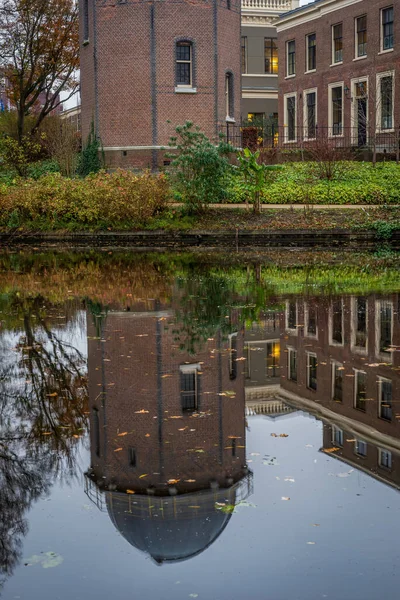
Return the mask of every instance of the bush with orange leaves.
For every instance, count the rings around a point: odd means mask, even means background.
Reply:
[[[126,228],[144,225],[153,217],[166,207],[168,195],[168,184],[164,174],[154,175],[149,172],[137,174],[122,169],[110,174],[103,171],[90,175],[84,179],[67,179],[56,173],[50,173],[36,180],[20,180],[10,186],[0,186],[0,226],[8,228],[25,227],[42,227],[46,229],[57,229],[84,226],[96,229],[108,227]]]

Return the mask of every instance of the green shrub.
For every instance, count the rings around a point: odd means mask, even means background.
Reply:
[[[30,164],[27,169],[27,176],[33,179],[38,179],[44,175],[50,173],[56,173],[60,172],[60,168],[57,162],[51,158],[47,160],[39,161]]]
[[[16,186],[0,188],[0,224],[8,227],[13,214],[18,214],[20,224],[36,222],[55,228],[72,224],[95,227],[112,226],[142,225],[166,206],[167,201],[168,185],[164,175],[155,176],[147,172],[141,175],[136,175],[131,172],[119,170],[111,174],[103,172],[90,175],[83,180],[63,178],[59,173],[50,173],[36,180],[21,180]]]
[[[94,124],[92,121],[90,132],[86,144],[83,148],[78,160],[76,171],[79,176],[83,178],[90,174],[99,172],[104,167],[104,157],[100,158],[100,141],[95,132],[94,128]]]

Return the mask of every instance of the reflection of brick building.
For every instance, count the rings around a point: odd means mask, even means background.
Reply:
[[[400,452],[400,356],[398,349],[400,342],[399,295],[381,297],[376,295],[367,297],[343,297],[310,299],[306,301],[292,300],[287,302],[285,320],[282,324],[281,345],[281,355],[285,356],[281,378],[281,394],[290,401],[302,403],[308,409],[315,409],[325,422],[330,421],[336,425],[326,425],[324,433],[324,449],[336,447],[338,455],[362,468],[379,470],[387,474],[392,471],[393,480],[400,479],[394,470],[400,467],[392,456],[392,452]]]
[[[205,342],[203,349],[194,357],[179,348],[187,342],[180,334],[172,311],[155,308],[152,312],[110,312],[96,330],[90,315],[88,321],[89,348],[88,359],[91,406],[91,468],[89,472],[91,484],[104,491],[107,507],[113,522],[130,543],[150,553],[157,562],[187,558],[198,553],[217,537],[231,515],[214,503],[233,505],[243,492],[243,479],[247,473],[245,461],[245,420],[243,375],[234,358],[243,354],[243,338],[242,331],[224,341],[220,334]],[[193,535],[193,527],[200,532],[198,536]]]

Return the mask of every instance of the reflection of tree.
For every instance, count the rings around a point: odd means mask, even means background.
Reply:
[[[0,569],[0,590],[1,579],[11,574],[21,557],[22,539],[28,529],[24,515],[35,500],[48,491],[56,475],[68,481],[73,475],[79,439],[88,427],[86,406],[87,402],[86,380],[84,376],[85,362],[81,353],[67,342],[44,314],[43,299],[39,297],[22,302],[16,297],[10,299],[8,310],[18,317],[20,330],[4,334],[0,340]],[[9,348],[13,345],[16,356]]]

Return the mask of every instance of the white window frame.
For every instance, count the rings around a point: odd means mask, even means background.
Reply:
[[[316,332],[317,333],[313,334],[308,333],[309,315],[309,301],[304,301],[304,337],[305,337],[318,340],[318,320],[317,318],[316,327]],[[317,314],[318,316],[318,311]]]
[[[335,446],[343,447],[344,443],[344,434],[343,430],[335,425],[332,425],[332,435],[331,442],[332,440],[332,445]],[[337,443],[336,439],[335,441],[335,436],[337,432],[340,435],[341,439],[341,443]]]
[[[292,78],[296,76],[297,64],[297,56],[296,39],[293,39],[286,41],[285,48],[286,57],[285,64],[285,79],[287,79]],[[292,42],[296,43],[295,44],[295,55],[294,72],[293,74],[289,74],[289,59],[288,44]]]
[[[315,112],[315,117],[316,127],[317,129],[318,117],[318,88],[311,88],[303,91],[303,96],[304,100],[303,101],[303,120],[304,140],[309,141],[317,139],[314,137],[308,137],[308,119],[307,108],[308,110],[307,101],[307,96],[311,93],[315,93],[316,97]]]
[[[195,374],[195,401],[196,407],[192,410],[197,411],[199,406],[199,399],[198,376],[201,370],[201,366],[198,362],[194,364],[183,364],[179,366],[179,370],[180,374]],[[182,400],[182,389],[180,392],[180,397]],[[190,412],[189,408],[187,412]]]
[[[394,11],[394,4],[388,4],[390,5],[381,8],[380,11],[379,26],[380,44],[380,54],[388,53],[394,51],[394,47],[388,49],[384,49],[383,44],[384,37],[383,34],[383,11],[389,9],[389,8],[393,8],[393,13]]]
[[[331,25],[331,65],[329,66],[335,66],[343,64],[343,45],[344,47],[343,41],[343,22],[338,22]],[[336,62],[335,59],[334,37],[334,28],[339,25],[340,25],[342,26],[342,60]]]
[[[391,346],[393,343],[394,317],[394,311],[393,302],[388,300],[377,300],[375,303],[375,356],[387,362],[392,362],[392,352],[381,352],[379,351],[381,332],[381,308],[382,302],[386,302],[390,304],[391,308]]]
[[[190,80],[190,84],[185,84],[176,82],[175,91],[186,90],[191,90],[195,89],[193,86],[193,43],[189,40],[178,40],[175,44],[175,54],[179,45],[185,45],[189,46],[190,50],[190,61],[182,60],[178,60],[175,56],[175,65],[181,63],[185,64],[189,63]]]
[[[335,370],[336,368],[340,368],[340,370],[345,370],[342,363],[339,362],[333,359],[331,361],[331,399],[336,402],[343,402],[343,396],[341,401],[334,398],[335,395],[334,393],[335,387]],[[343,384],[344,382],[344,376],[343,379]],[[343,393],[343,388],[342,391]]]
[[[367,442],[364,441],[366,440],[356,439],[354,443],[354,451],[356,455],[362,458],[366,458],[367,456],[368,450],[368,446]],[[357,449],[359,443],[365,444],[366,449],[365,454],[360,454]]]
[[[378,387],[378,417],[384,421],[388,422],[392,422],[393,420],[393,415],[391,420],[385,418],[381,416],[382,392],[382,383],[384,382],[388,382],[391,384],[392,390],[392,416],[393,414],[393,382],[392,380],[385,377],[380,376],[379,375],[377,379]]]
[[[356,322],[357,316],[357,305],[358,297],[352,297],[351,300],[351,350],[356,353],[364,355],[368,355],[368,335],[369,331],[368,316],[368,306],[369,302],[366,298],[366,343],[365,347],[357,346],[356,343],[356,330],[357,326]]]
[[[344,81],[332,83],[328,85],[328,134],[330,138],[340,138],[344,137],[344,118],[345,114],[344,107],[345,104],[344,99],[345,99],[344,92]],[[342,87],[342,134],[333,134],[333,114],[332,93],[333,88]]]
[[[293,334],[297,335],[299,327],[298,326],[298,320],[299,322],[298,313],[299,313],[298,308],[298,300],[294,301],[296,306],[296,327],[294,328],[290,328],[289,325],[289,307],[290,301],[286,299],[285,318],[285,327],[286,331],[290,332]]]
[[[339,347],[343,347],[344,345],[345,330],[344,327],[344,303],[343,298],[340,299],[342,308],[341,313],[341,319],[342,339],[342,343],[333,340],[333,305],[331,301],[329,309],[329,320],[328,324],[329,334],[329,345]]]
[[[386,449],[380,448],[378,448],[378,464],[380,468],[391,471],[393,467],[393,461],[392,452]],[[387,454],[390,458],[389,459],[390,464],[389,466],[382,464],[382,455],[383,453]]]
[[[310,387],[310,357],[315,357],[317,364],[317,370],[318,368],[318,363],[317,354],[314,352],[306,352],[307,361],[306,362],[306,385],[307,389],[312,390],[310,391],[316,392],[318,388],[318,376],[317,379],[317,385],[315,391],[314,389]]]
[[[353,408],[361,412],[365,413],[367,412],[366,405],[365,406],[365,410],[362,409],[356,406],[357,395],[358,387],[358,379],[357,375],[360,373],[366,376],[367,378],[367,373],[361,369],[353,369],[354,375],[354,379],[353,400]],[[367,388],[367,381],[366,383],[366,390]],[[367,399],[365,399],[366,403]]]
[[[363,14],[356,17],[355,16],[354,23],[354,59],[352,59],[356,61],[359,60],[366,59],[368,55],[368,16],[367,14]],[[359,19],[363,18],[366,17],[367,19],[367,53],[364,55],[358,55],[358,40],[357,23]]]
[[[293,93],[288,93],[284,95],[284,143],[292,143],[296,141],[297,133],[298,111],[298,107],[297,92],[291,92]],[[288,115],[288,99],[294,97],[295,99],[295,135],[294,139],[289,139],[288,134],[289,136]]]
[[[298,352],[296,348],[289,346],[287,346],[288,354],[288,363],[287,368],[288,366],[287,377],[288,381],[292,381],[296,383],[297,383],[298,379]],[[292,352],[296,353],[296,379],[291,378],[290,367],[290,356]]]
[[[370,110],[368,94],[369,86],[369,76],[361,76],[363,77],[355,78],[351,79],[350,87],[351,91],[351,114],[352,136],[352,143],[355,144],[357,143],[358,131],[358,122],[357,105],[356,88],[357,84],[362,83],[366,83],[367,94],[366,95],[367,106],[366,125],[367,142],[368,144],[369,122],[369,110]]]
[[[312,69],[309,69],[309,37],[313,35],[317,36],[316,35],[316,32],[312,32],[312,33],[306,35],[306,49],[305,47],[306,53],[306,67],[305,74],[313,73],[316,72],[316,68]],[[315,46],[316,48],[318,47],[316,46]]]
[[[392,133],[395,131],[394,122],[395,95],[395,70],[383,72],[376,74],[376,133]],[[389,129],[382,129],[381,126],[382,113],[381,98],[381,80],[386,77],[390,77],[391,76],[393,81],[392,88],[392,119],[393,127]]]

